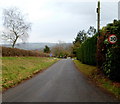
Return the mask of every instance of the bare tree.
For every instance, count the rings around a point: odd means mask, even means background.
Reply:
[[[64,58],[71,55],[72,49],[72,44],[68,43],[64,43],[63,41],[59,41],[58,45],[57,43],[56,46],[52,47],[51,51],[53,54],[54,55],[57,57],[59,57],[63,58],[64,56]]]
[[[28,37],[28,32],[31,28],[31,23],[26,22],[24,17],[18,8],[10,8],[8,9],[4,9],[3,12],[3,22],[4,30],[2,34],[2,38],[5,40],[10,41],[12,44],[13,49],[18,39],[21,39],[24,43]]]

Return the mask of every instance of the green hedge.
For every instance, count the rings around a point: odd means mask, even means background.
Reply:
[[[112,80],[116,81],[120,81],[120,48],[116,48],[118,47],[114,48],[111,48],[107,50],[106,59],[105,63],[103,65],[103,70],[106,75]]]
[[[106,50],[104,54],[105,58],[105,60],[102,65],[101,68],[103,70],[104,74],[108,76],[111,80],[118,81],[120,82],[120,19],[119,21],[115,20],[114,19],[113,23],[107,24],[107,26],[105,26],[102,30],[105,35],[105,38],[103,41],[105,45]],[[107,41],[105,41],[105,39],[107,39],[111,34],[115,34],[117,37],[117,42],[115,44],[111,44]]]
[[[97,40],[97,36],[96,35],[92,37],[87,39],[84,43],[82,43],[80,47],[77,51],[77,59],[81,61],[83,63],[92,65],[96,65],[96,48]]]

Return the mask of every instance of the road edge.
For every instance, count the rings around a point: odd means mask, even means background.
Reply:
[[[108,90],[104,87],[100,86],[100,83],[97,83],[96,80],[91,78],[81,71],[78,67],[74,61],[75,60],[72,60],[74,64],[74,65],[79,72],[88,80],[88,84],[89,83],[100,89],[101,91],[109,95],[114,98],[115,101],[119,101],[120,103],[120,98],[118,97],[116,97],[116,95]]]

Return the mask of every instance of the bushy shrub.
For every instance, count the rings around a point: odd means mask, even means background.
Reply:
[[[106,44],[104,44],[105,38],[106,40],[106,35],[103,31],[103,30],[100,31],[100,35],[101,36],[97,37],[97,49],[96,54],[97,66],[100,70],[101,68],[101,67],[105,61],[106,60],[105,56],[106,52]],[[97,34],[98,36],[98,33]]]
[[[102,41],[106,49],[106,50],[102,57],[106,56],[105,57],[105,61],[103,62],[102,63],[101,68],[103,71],[105,75],[106,75],[111,79],[115,81],[120,81],[120,76],[119,78],[120,74],[120,21],[114,20],[113,23],[108,24],[105,28],[104,26],[104,31],[102,30],[103,31],[105,35],[103,36],[105,37]],[[117,42],[115,44],[111,44],[108,42],[108,38],[110,34],[115,34],[117,37]],[[99,43],[98,45],[100,46]],[[99,54],[98,55],[99,57]]]
[[[105,63],[103,65],[103,70],[106,75],[112,80],[116,81],[120,81],[120,48],[115,47],[117,48],[112,48],[107,50],[106,59]]]

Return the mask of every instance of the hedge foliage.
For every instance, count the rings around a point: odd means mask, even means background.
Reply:
[[[42,53],[34,51],[26,50],[14,48],[2,47],[1,46],[2,50],[2,54],[3,58],[5,56],[30,56],[43,57],[47,57],[50,55]]]
[[[106,60],[106,55],[107,49],[106,48],[106,44],[104,44],[104,42],[106,38],[106,35],[101,29],[100,34],[100,35],[97,39],[97,51],[96,49],[97,53],[96,54],[97,66],[100,70],[101,68],[101,67]]]
[[[105,40],[103,41],[106,46],[106,48],[107,52],[105,54],[106,58],[105,56],[105,61],[102,66],[102,69],[106,76],[107,75],[111,80],[118,81],[120,82],[120,19],[119,21],[115,20],[114,19],[113,23],[109,24],[105,27],[104,28],[104,33],[107,35],[105,35],[107,40],[107,38],[108,38],[110,34],[115,34],[117,37],[117,42],[114,44],[110,44],[109,42],[105,42]]]
[[[77,50],[77,59],[81,61],[81,62],[86,64],[95,65],[97,62],[97,67],[102,70],[105,75],[112,80],[120,82],[120,20],[114,20],[113,23],[110,23],[108,24],[100,30],[100,34],[99,35],[101,36],[97,36],[98,34],[98,33],[94,36],[90,38],[89,38],[84,42],[81,44],[80,43],[80,47]],[[117,42],[114,44],[112,44],[108,42],[108,38],[111,34],[115,34],[117,37]]]
[[[87,39],[85,42],[81,44],[80,48],[78,48],[77,53],[77,59],[81,61],[83,63],[91,65],[96,65],[96,48],[97,40],[97,36],[96,35],[92,37]]]
[[[103,70],[106,75],[112,80],[116,81],[120,81],[120,48],[116,48],[118,47],[114,48],[111,48],[107,50],[106,59],[105,63],[103,65]]]

